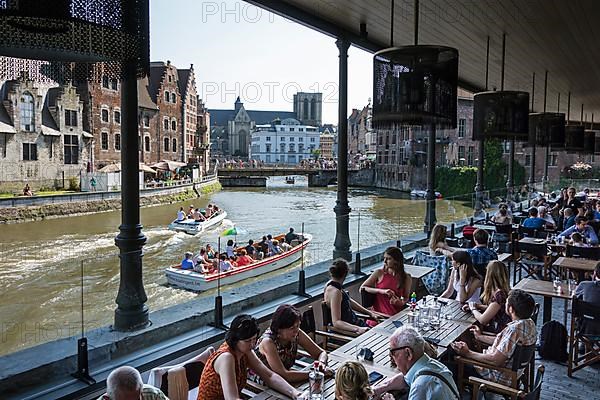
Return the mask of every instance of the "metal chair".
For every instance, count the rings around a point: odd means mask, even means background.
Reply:
[[[360,290],[361,298],[361,304],[366,308],[372,307],[375,301],[375,294],[370,293],[363,289]]]
[[[326,302],[322,300],[321,306],[322,310],[323,326],[322,330],[329,335],[324,337],[324,349],[329,347],[334,348],[340,347],[340,345],[348,342],[352,340],[357,336],[355,333],[341,330],[334,328],[330,309]]]
[[[572,304],[571,325],[569,339],[568,376],[572,377],[573,373],[580,369],[600,361],[600,306],[585,302],[578,297],[574,297]],[[585,346],[585,352],[579,356],[579,344]],[[595,333],[587,333],[591,331]]]
[[[535,305],[534,310],[531,316],[531,318],[537,327],[537,322],[540,308],[540,304],[536,302]]]
[[[520,243],[516,238],[513,242],[514,255],[513,256],[514,261],[513,278],[513,285],[518,282],[516,279],[517,271],[519,274],[519,281],[523,278],[523,270],[526,274],[525,278],[531,277],[537,279],[539,278],[540,268],[541,268],[545,275],[550,265],[550,257],[548,253],[548,249],[546,243],[535,244],[527,243]]]
[[[344,336],[330,332],[326,328],[327,324],[324,323],[323,330],[316,330],[316,322],[312,306],[309,306],[307,310],[302,315],[300,328],[316,342],[317,337],[322,337],[324,349],[328,350],[337,348],[337,345],[330,346],[329,338],[335,340],[333,341],[346,342],[354,338],[350,337]],[[330,312],[328,321],[331,321]],[[325,320],[325,315],[323,319]]]
[[[519,399],[530,400],[539,400],[541,397],[541,391],[545,367],[541,364],[537,370],[537,371],[533,387],[529,392],[514,389],[507,386],[476,377],[470,377],[469,381],[474,387],[472,399],[475,400],[480,400],[484,399],[484,392],[490,392],[497,393],[504,396],[508,396],[513,400]]]
[[[510,387],[517,390],[520,382],[523,381],[525,388],[528,389],[530,381],[530,369],[534,364],[536,344],[526,346],[522,345],[517,345],[513,353],[509,367],[503,367],[459,356],[455,357],[458,367],[457,383],[461,392],[463,391],[465,382],[464,373],[464,365],[470,365],[503,372],[511,376],[511,383]]]
[[[600,247],[587,247],[573,246],[568,244],[566,247],[566,257],[577,257],[594,260],[600,260]]]

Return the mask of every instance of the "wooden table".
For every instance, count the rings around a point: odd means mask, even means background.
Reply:
[[[515,285],[512,289],[520,289],[531,294],[542,295],[544,298],[543,323],[545,323],[551,320],[552,312],[552,299],[555,298],[565,299],[565,305],[564,322],[566,327],[566,313],[568,305],[568,301],[572,298],[569,294],[568,284],[561,280],[561,292],[559,292],[554,289],[553,282],[526,278]]]
[[[513,257],[512,254],[508,253],[499,253],[498,256],[498,261],[500,261],[506,264],[507,262],[511,261],[512,257]]]
[[[407,264],[404,265],[405,272],[410,274],[413,279],[420,279],[433,272],[436,269],[429,267],[422,266]]]
[[[537,238],[525,237],[521,239],[520,238],[519,243],[523,244],[538,245],[547,245],[547,240],[545,239]]]
[[[599,261],[595,260],[585,259],[577,257],[560,257],[552,264],[562,270],[572,270],[580,272],[594,272],[595,268]]]

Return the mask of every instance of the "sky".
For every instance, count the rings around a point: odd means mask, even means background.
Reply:
[[[323,123],[338,123],[338,51],[333,38],[273,14],[242,1],[234,0],[212,1],[188,0],[150,0],[151,61],[171,61],[177,68],[188,68],[193,63],[198,92],[209,109],[232,109],[238,94],[247,110],[264,110],[293,111],[293,94],[299,91],[323,93]],[[351,46],[348,61],[348,115],[354,107],[360,109],[366,105],[372,96],[372,54]]]

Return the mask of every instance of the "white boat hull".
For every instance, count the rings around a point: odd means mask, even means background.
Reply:
[[[207,277],[205,275],[192,270],[185,270],[175,267],[168,267],[165,271],[168,284],[177,287],[193,291],[200,292],[216,288],[220,281],[221,286],[235,283],[245,279],[251,278],[280,269],[300,260],[302,253],[302,249],[306,247],[312,239],[311,235],[305,234],[306,240],[301,244],[284,253],[258,261],[252,264],[229,271],[218,274],[212,274]]]
[[[171,230],[180,232],[184,232],[191,235],[195,235],[203,232],[209,229],[222,223],[223,220],[227,217],[227,213],[223,210],[222,212],[206,221],[200,222],[195,221],[192,219],[188,219],[181,221],[175,220],[167,227]]]

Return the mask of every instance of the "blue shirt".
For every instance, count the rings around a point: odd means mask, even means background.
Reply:
[[[570,237],[571,233],[578,232],[585,237],[588,244],[592,244],[595,245],[599,243],[598,238],[594,230],[591,226],[586,225],[583,232],[577,229],[577,225],[574,225],[559,234],[559,237]]]
[[[457,393],[458,391],[454,382],[452,374],[448,368],[440,362],[431,358],[425,353],[410,369],[405,376],[405,381],[409,387],[408,400],[419,400],[426,399],[437,400],[456,399],[453,390],[445,383],[437,377],[429,375],[419,375],[418,372],[422,370],[427,370],[436,372],[443,376],[454,389]]]
[[[545,226],[546,222],[544,219],[537,217],[530,217],[526,219],[525,219],[522,224],[523,227],[537,229],[541,229]]]
[[[575,224],[575,220],[576,216],[574,215],[572,215],[572,216],[568,218],[564,224],[564,228],[565,230],[569,228]]]
[[[474,265],[479,265],[486,266],[490,261],[498,259],[496,252],[491,249],[487,247],[475,247],[467,250],[467,251],[471,257],[472,261]]]
[[[192,260],[190,259],[183,259],[181,265],[181,269],[186,270],[190,270],[194,268],[194,264]]]

